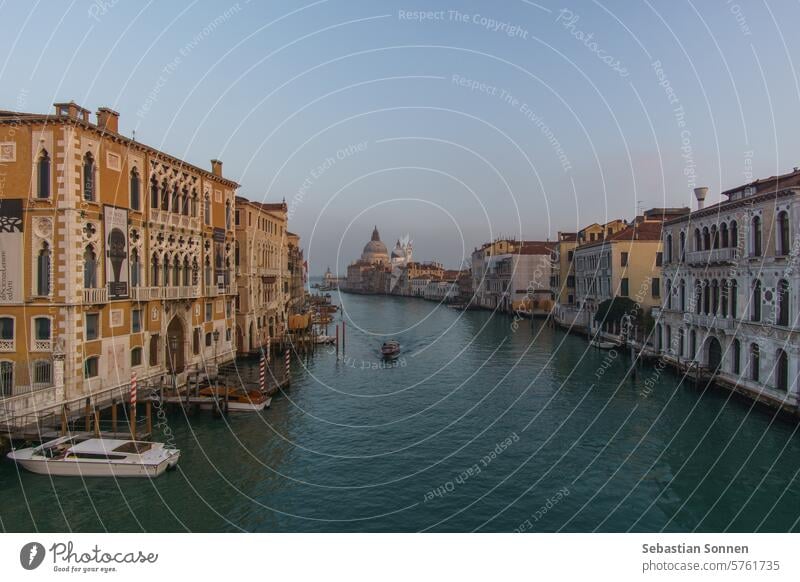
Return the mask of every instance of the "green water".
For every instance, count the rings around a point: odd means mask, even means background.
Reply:
[[[800,442],[793,423],[720,390],[705,390],[683,383],[676,374],[640,367],[636,384],[627,378],[628,358],[590,349],[583,338],[490,312],[461,312],[420,300],[344,295],[348,342],[345,358],[337,362],[335,354],[322,349],[306,362],[294,361],[292,386],[261,414],[232,415],[220,420],[205,412],[186,418],[181,411],[167,417],[167,425],[182,453],[179,469],[153,481],[57,478],[21,473],[9,461],[0,462],[0,524],[5,531],[512,531],[785,531],[798,529],[800,485],[796,479]],[[398,337],[404,350],[395,367],[382,366],[376,352],[385,337]],[[255,379],[257,361],[239,362],[243,378]]]

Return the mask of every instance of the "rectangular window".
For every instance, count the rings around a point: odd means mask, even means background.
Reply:
[[[193,334],[193,354],[195,355],[199,354],[200,348],[200,328],[195,328]]]
[[[240,212],[239,210],[235,210],[235,223],[237,226],[240,225]]]
[[[226,341],[229,342],[231,341],[231,330],[230,328],[226,328]]]
[[[35,319],[34,328],[35,326],[35,339],[40,340],[47,340],[51,339],[51,322],[50,318],[44,317],[40,317]]]
[[[84,365],[84,377],[88,379],[89,378],[93,378],[98,376],[98,369],[99,357],[94,356],[85,360]]]
[[[628,252],[622,252],[621,255],[621,266],[625,267],[626,266],[628,265]]]
[[[142,348],[136,346],[131,352],[131,367],[140,366],[142,363]]]
[[[131,319],[132,333],[138,333],[142,331],[142,313],[141,309],[133,309],[132,312]]]
[[[653,278],[651,282],[651,292],[653,297],[660,297],[660,278]]]
[[[211,321],[213,318],[213,304],[211,303],[206,303],[205,306],[205,321]]]
[[[621,280],[620,291],[620,295],[623,297],[628,297],[629,295],[629,282],[628,278],[624,278],[622,279]]]
[[[90,313],[85,315],[85,321],[86,322],[85,329],[85,339],[88,341],[98,339],[100,331],[99,328],[99,313]]]

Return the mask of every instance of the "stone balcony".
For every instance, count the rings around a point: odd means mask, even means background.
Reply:
[[[82,292],[83,303],[92,305],[99,304],[104,304],[108,302],[108,289],[104,287],[102,288],[84,288]]]
[[[169,300],[196,298],[201,296],[200,287],[196,286],[162,287],[154,286],[149,287],[133,287],[131,290],[131,298],[136,301],[141,301],[160,300],[164,299]]]
[[[150,220],[157,224],[177,228],[188,229],[197,231],[201,229],[200,218],[152,208],[150,210]]]
[[[697,266],[719,264],[728,264],[737,261],[739,257],[739,249],[734,247],[722,248],[698,251],[686,252],[686,260],[689,265]]]

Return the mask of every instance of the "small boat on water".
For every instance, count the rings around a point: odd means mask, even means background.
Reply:
[[[200,397],[207,398],[207,402],[200,403],[200,408],[207,409],[212,409],[216,407],[218,402],[221,407],[227,398],[227,407],[229,412],[258,412],[269,406],[271,402],[271,398],[265,395],[259,389],[249,389],[224,386],[212,386],[200,389],[198,393]]]
[[[381,353],[382,357],[389,359],[393,359],[399,356],[400,350],[400,344],[395,340],[390,340],[383,343],[381,347]]]
[[[595,339],[590,342],[590,346],[605,350],[609,350],[618,347],[616,343],[610,341],[606,341]]]
[[[8,458],[14,461],[25,469],[34,473],[55,476],[110,477],[158,477],[168,469],[174,468],[178,462],[180,453],[178,449],[165,448],[164,443],[126,440],[64,436],[35,447],[16,450],[8,454]]]
[[[321,334],[315,337],[315,344],[331,344],[335,342],[336,338],[333,336]]]

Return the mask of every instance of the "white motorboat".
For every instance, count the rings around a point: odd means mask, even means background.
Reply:
[[[12,451],[7,457],[33,473],[55,476],[109,477],[156,477],[177,465],[181,452],[177,449],[165,448],[163,443],[114,439],[92,438],[65,436],[45,443],[40,446]]]
[[[213,409],[217,407],[225,406],[226,394],[227,391],[227,408],[229,412],[258,412],[271,405],[271,398],[263,394],[259,390],[219,386],[221,387],[208,387],[200,390],[199,394],[205,401],[199,406],[204,409]]]
[[[609,350],[618,347],[616,343],[609,341],[604,341],[595,339],[590,342],[590,346],[605,350]]]
[[[335,336],[320,334],[315,337],[315,343],[320,344],[330,344],[334,343],[336,339]]]

